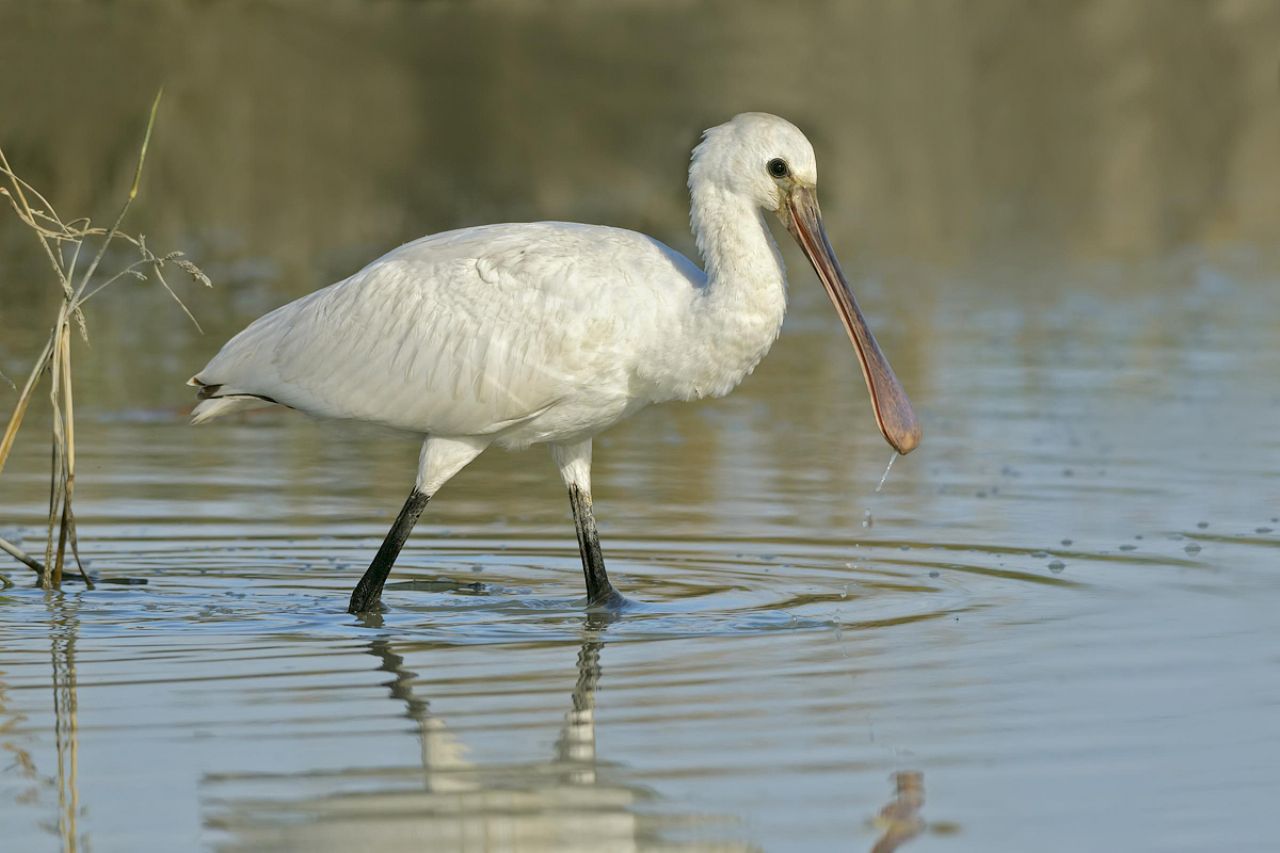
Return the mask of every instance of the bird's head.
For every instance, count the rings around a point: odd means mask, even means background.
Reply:
[[[690,174],[690,184],[702,182],[747,199],[760,208],[781,213],[789,190],[795,186],[815,187],[817,180],[816,160],[812,146],[800,130],[788,121],[766,113],[744,113],[719,126],[707,130],[700,145],[695,149]]]
[[[800,246],[822,282],[854,346],[870,395],[878,426],[886,440],[898,453],[907,454],[919,444],[923,432],[906,394],[870,330],[827,237],[816,194],[817,170],[814,150],[802,132],[787,120],[765,113],[745,113],[705,132],[703,140],[695,150],[690,170],[690,187],[708,186],[749,201],[757,207],[775,213]]]

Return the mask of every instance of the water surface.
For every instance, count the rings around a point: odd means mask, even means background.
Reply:
[[[186,294],[209,332],[202,338],[149,286],[123,288],[90,308],[91,346],[78,349],[79,530],[98,589],[44,593],[10,565],[0,595],[0,818],[6,850],[891,850],[1270,850],[1280,751],[1277,608],[1280,603],[1280,263],[1264,238],[1277,209],[1256,201],[1277,164],[1273,95],[1277,23],[1268,4],[1076,4],[1070,14],[980,2],[950,31],[928,6],[807,6],[798,19],[636,6],[613,18],[588,5],[569,15],[482,3],[441,8],[336,5],[321,15],[179,4],[148,14],[69,6],[60,20],[7,8],[6,49],[67,54],[70,71],[27,83],[82,109],[56,111],[0,82],[0,104],[23,123],[0,129],[0,143],[74,212],[117,189],[153,82],[169,83],[138,226],[206,261],[218,287]],[[569,506],[546,451],[486,454],[433,500],[393,574],[380,618],[347,616],[345,600],[405,497],[417,458],[414,438],[267,412],[192,430],[184,379],[246,321],[420,232],[490,219],[569,218],[638,226],[686,250],[682,164],[699,128],[747,105],[795,114],[818,141],[829,225],[871,321],[925,422],[925,441],[876,488],[891,454],[876,432],[853,353],[801,257],[789,248],[792,312],[776,349],[736,394],[720,401],[649,409],[596,442],[596,508],[613,580],[637,605],[614,618],[586,613]],[[10,230],[3,287],[0,371],[21,376],[51,308],[40,265]],[[37,547],[47,495],[47,421],[35,414],[0,480],[0,533]],[[824,75],[815,91],[761,57],[764,45],[810,45]],[[140,33],[164,26],[181,39],[141,43],[127,67],[107,61]],[[676,39],[669,53],[630,49],[636,34]],[[1069,73],[1079,54],[1097,60],[1087,81]],[[41,146],[61,121],[83,131]],[[1175,137],[1189,116],[1213,128]]]

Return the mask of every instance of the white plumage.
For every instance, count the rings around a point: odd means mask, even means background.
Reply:
[[[842,308],[838,267],[830,253],[812,192],[817,177],[813,150],[798,129],[776,116],[743,114],[707,133],[690,166],[691,222],[707,271],[653,238],[618,228],[557,222],[481,226],[429,236],[395,249],[345,280],[278,308],[237,334],[189,383],[202,388],[192,419],[197,424],[234,410],[274,402],[320,416],[368,421],[426,435],[415,494],[424,502],[452,475],[493,442],[511,448],[549,442],[573,495],[591,597],[611,592],[601,561],[595,590],[583,527],[590,515],[590,437],[649,403],[727,394],[755,367],[777,337],[786,307],[783,263],[763,214],[777,212],[813,259],[858,348],[883,432],[904,453],[918,440],[918,430],[885,423],[881,398],[902,394],[861,321],[855,305]],[[353,611],[376,602],[381,580],[371,600],[351,602]]]
[[[487,436],[513,447],[592,434],[646,403],[726,392],[763,356],[781,321],[781,304],[774,312],[772,333],[748,346],[698,336],[707,280],[684,256],[643,235],[619,229],[566,223],[538,223],[475,227],[427,237],[393,250],[347,279],[268,313],[230,341],[193,381],[221,387],[217,398],[201,401],[194,414],[198,423],[217,415],[240,394],[255,395],[322,416],[370,421],[425,434]],[[241,403],[260,406],[260,400],[248,396]]]

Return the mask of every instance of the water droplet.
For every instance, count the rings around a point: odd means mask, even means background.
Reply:
[[[1034,558],[1044,558],[1048,556],[1047,552],[1040,550],[1031,552],[1030,556]]]
[[[870,510],[868,508],[864,513],[862,524],[863,528],[868,528],[872,527],[874,523],[874,519]]]
[[[1065,538],[1060,541],[1063,546],[1069,546],[1073,544],[1073,539]]]
[[[1065,563],[1059,560],[1053,560],[1048,565],[1049,570],[1054,573],[1061,573],[1065,568]]]
[[[1197,527],[1201,529],[1205,529],[1209,527],[1209,523],[1205,521],[1201,521],[1197,523]]]
[[[940,576],[940,572],[936,570],[933,570],[928,573],[930,578],[937,578]]]
[[[1124,544],[1119,546],[1119,550],[1124,551],[1133,551],[1137,549],[1137,546],[1130,544]]]
[[[1269,527],[1263,526],[1255,529],[1255,532],[1261,534],[1272,533],[1273,529]]]
[[[1199,553],[1202,549],[1200,545],[1193,542],[1185,546],[1184,551],[1188,554],[1194,554]]]
[[[895,460],[898,458],[899,454],[895,451],[891,456],[884,472],[875,490],[878,494],[880,492],[886,481]]]

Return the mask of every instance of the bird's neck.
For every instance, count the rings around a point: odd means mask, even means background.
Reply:
[[[760,362],[778,336],[786,309],[786,286],[783,260],[760,208],[745,199],[708,183],[691,188],[691,225],[703,261],[707,279],[705,289],[696,297],[689,317],[686,373],[693,381],[689,397],[722,396],[734,388]]]

